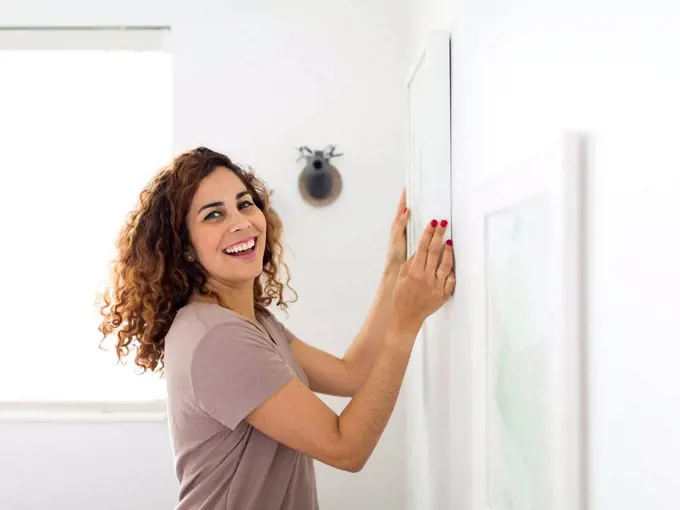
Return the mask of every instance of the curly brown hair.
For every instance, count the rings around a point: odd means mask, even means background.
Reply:
[[[282,225],[280,218],[270,205],[270,194],[264,184],[251,171],[240,168],[226,156],[204,147],[200,147],[177,156],[169,166],[158,172],[141,193],[136,207],[130,214],[119,234],[116,244],[118,252],[112,266],[112,284],[99,297],[100,309],[103,319],[98,329],[103,335],[102,343],[112,334],[116,334],[115,349],[119,363],[134,349],[134,362],[145,372],[159,370],[162,374],[164,353],[164,339],[179,309],[186,305],[191,295],[197,290],[203,295],[216,297],[206,286],[206,272],[199,263],[187,261],[185,255],[190,245],[186,218],[194,195],[201,181],[219,167],[225,167],[239,177],[266,218],[266,244],[263,261],[263,272],[254,282],[255,309],[264,312],[273,301],[284,310],[289,306],[283,296],[284,286],[279,279],[279,267],[286,268],[286,286],[298,297],[289,285],[290,277],[288,266],[283,262]]]

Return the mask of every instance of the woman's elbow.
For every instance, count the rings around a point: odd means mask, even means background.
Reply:
[[[340,448],[332,457],[327,460],[331,461],[326,463],[340,470],[352,473],[358,473],[363,469],[368,460],[368,456],[358,451],[354,445],[351,446],[347,445],[343,448]]]
[[[361,458],[351,459],[349,458],[337,464],[335,467],[344,471],[352,473],[357,473],[361,471],[364,467],[368,459]]]

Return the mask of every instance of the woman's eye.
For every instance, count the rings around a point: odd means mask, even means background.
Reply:
[[[243,201],[244,202],[239,203],[239,209],[244,209],[250,207],[254,205],[251,201],[247,200]]]
[[[206,215],[204,219],[205,220],[211,220],[216,218],[219,217],[215,215],[220,215],[219,211],[213,211]]]

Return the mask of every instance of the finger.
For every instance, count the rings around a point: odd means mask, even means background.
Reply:
[[[452,295],[455,290],[456,284],[456,277],[454,273],[450,273],[448,277],[447,277],[444,285],[444,289],[445,295]]]
[[[410,214],[410,209],[405,209],[401,215],[394,220],[390,231],[390,242],[393,243],[402,242],[404,238],[407,234],[407,227]]]
[[[428,257],[428,253],[432,238],[438,224],[438,220],[432,220],[425,228],[418,245],[414,258],[413,267],[418,270],[424,271]]]
[[[403,214],[406,207],[406,188],[404,187],[401,192],[400,198],[397,209],[395,218],[400,218]]]
[[[403,233],[405,231],[410,215],[410,209],[404,207],[400,215],[396,218],[395,223],[396,228],[399,233]]]
[[[436,228],[431,240],[430,246],[428,248],[428,256],[425,270],[426,274],[433,278],[435,277],[435,273],[439,264],[443,246],[443,237],[448,223],[447,220],[442,220],[437,228]]]
[[[451,239],[447,240],[443,249],[442,255],[442,259],[438,270],[442,273],[447,276],[452,272],[453,268],[453,262],[454,258],[452,242]]]

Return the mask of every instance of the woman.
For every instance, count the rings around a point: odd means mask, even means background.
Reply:
[[[169,422],[180,488],[178,509],[279,510],[310,510],[318,508],[312,459],[347,471],[358,472],[372,453],[393,410],[417,332],[427,316],[439,309],[455,289],[452,242],[442,243],[447,222],[432,221],[424,230],[416,255],[405,261],[405,228],[408,216],[403,195],[392,229],[387,265],[374,304],[362,329],[342,360],[302,342],[284,327],[266,308],[274,301],[283,309],[287,307],[278,273],[282,264],[281,221],[270,205],[266,189],[255,177],[232,163],[229,158],[203,147],[183,154],[151,181],[120,234],[113,287],[108,290],[100,330],[104,335],[117,334],[116,352],[120,360],[133,352],[136,364],[148,370],[162,370],[167,380]],[[354,397],[338,417],[314,392]]]

